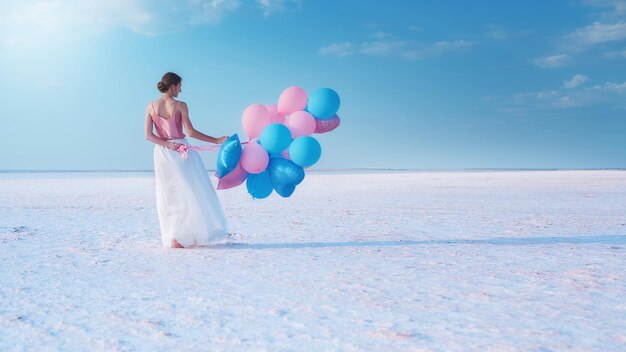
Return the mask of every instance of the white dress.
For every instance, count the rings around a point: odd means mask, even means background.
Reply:
[[[227,223],[220,203],[207,171],[197,151],[189,149],[187,159],[183,159],[177,151],[155,144],[154,149],[154,166],[156,185],[156,202],[163,247],[172,247],[173,238],[184,247],[208,245],[225,238],[227,234]],[[184,138],[166,138],[172,142],[189,145],[182,132],[182,124],[180,120],[180,112],[174,114],[174,119],[164,119],[154,112],[152,117],[157,127],[157,133],[179,136]]]

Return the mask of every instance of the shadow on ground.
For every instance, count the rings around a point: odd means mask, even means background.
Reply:
[[[444,240],[424,240],[420,241],[410,240],[384,241],[359,241],[337,242],[315,242],[293,243],[260,243],[256,244],[236,243],[227,243],[210,246],[210,248],[221,249],[291,249],[314,248],[337,247],[371,247],[398,246],[423,245],[444,245],[448,244],[461,245],[539,245],[566,244],[578,245],[585,244],[599,244],[622,245],[626,245],[626,236],[620,235],[607,235],[605,236],[552,237],[516,238],[497,237],[489,239],[479,240],[460,239]]]

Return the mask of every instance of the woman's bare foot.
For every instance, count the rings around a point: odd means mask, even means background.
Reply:
[[[181,244],[174,239],[172,242],[172,248],[184,248]]]

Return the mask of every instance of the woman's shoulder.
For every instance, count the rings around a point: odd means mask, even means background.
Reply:
[[[146,112],[152,113],[155,108],[154,103],[155,102],[149,102],[146,106]]]
[[[154,108],[156,109],[159,105],[160,99],[156,99],[158,100],[151,101],[146,105],[146,109],[150,109]]]
[[[188,110],[187,104],[185,102],[178,100],[178,104],[181,109]]]

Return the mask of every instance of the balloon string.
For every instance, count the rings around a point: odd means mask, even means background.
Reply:
[[[200,151],[213,151],[221,147],[221,145],[207,146],[193,146],[189,145],[188,148]]]
[[[203,146],[181,145],[177,150],[183,159],[187,159],[188,155],[187,154],[189,149],[191,149],[199,151],[213,151],[217,150],[221,148],[221,145]],[[250,143],[254,140],[250,139],[249,140],[241,143],[243,145]]]

